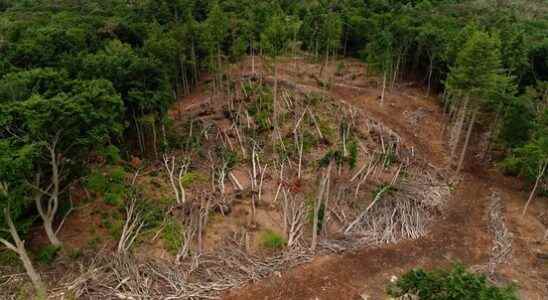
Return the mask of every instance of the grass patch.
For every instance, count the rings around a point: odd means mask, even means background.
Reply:
[[[286,244],[287,242],[284,237],[270,230],[265,230],[261,232],[260,237],[260,242],[262,247],[267,249],[274,250],[282,249]]]
[[[181,184],[186,188],[190,187],[193,183],[199,183],[208,182],[208,176],[200,172],[196,171],[191,171],[187,173],[181,178]]]

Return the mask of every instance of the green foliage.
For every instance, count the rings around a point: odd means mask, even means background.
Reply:
[[[253,117],[259,133],[272,130],[271,120],[270,119],[273,113],[273,102],[272,95],[270,89],[256,85],[244,85],[244,90],[251,102],[247,107],[247,110],[250,116]]]
[[[0,251],[0,265],[5,266],[16,266],[20,264],[21,264],[21,262],[17,254],[13,251],[5,249],[5,250]]]
[[[239,160],[238,156],[236,152],[231,150],[224,145],[219,145],[215,148],[215,152],[218,159],[223,162],[223,163],[226,167],[227,171],[232,169],[238,164]]]
[[[358,143],[353,138],[348,144],[348,150],[349,154],[348,159],[349,165],[352,169],[356,167],[357,163],[358,155]]]
[[[279,9],[276,9],[271,16],[264,30],[261,34],[261,45],[265,53],[269,56],[275,59],[279,56],[282,55],[287,48],[290,40],[293,34],[292,33],[291,26],[287,26],[290,19],[284,12]]]
[[[109,146],[102,147],[97,150],[98,154],[104,158],[108,164],[115,164],[121,161],[121,158],[120,151],[117,146],[111,145],[107,145]]]
[[[456,265],[450,270],[443,270],[425,271],[421,269],[414,269],[403,275],[396,283],[389,286],[388,291],[389,295],[393,297],[399,297],[409,293],[416,295],[421,299],[428,300],[468,300],[517,300],[518,298],[513,287],[497,287],[489,283],[484,276],[468,272],[462,265]]]
[[[107,170],[96,169],[91,171],[85,180],[86,186],[89,190],[97,194],[101,195],[106,203],[115,206],[120,207],[123,205],[127,190],[125,183],[126,172],[123,168],[118,166]]]
[[[273,250],[277,250],[281,249],[286,245],[287,241],[280,235],[276,233],[271,230],[263,230],[260,234],[260,240],[261,246],[267,249]]]
[[[164,227],[162,234],[162,238],[167,251],[173,255],[177,254],[177,253],[180,248],[182,243],[183,233],[183,226],[173,218],[169,218]]]
[[[200,183],[207,182],[208,180],[208,176],[200,172],[196,171],[190,171],[185,174],[181,179],[181,184],[186,188],[190,187],[193,183]]]
[[[396,191],[396,189],[391,185],[387,183],[385,183],[378,185],[372,192],[372,199],[375,199],[384,195],[385,194],[390,194]]]
[[[446,87],[449,91],[458,95],[465,95],[476,100],[487,100],[496,87],[496,83],[499,81],[498,77],[501,69],[500,48],[500,40],[495,36],[479,31],[473,33],[459,53],[454,67],[452,67],[446,82]]]
[[[37,259],[40,263],[48,265],[52,263],[54,261],[58,254],[61,249],[60,247],[52,245],[48,245],[43,247],[38,251],[37,255]]]

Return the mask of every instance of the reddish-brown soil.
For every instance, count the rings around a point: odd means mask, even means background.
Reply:
[[[493,238],[489,232],[486,207],[492,190],[497,190],[502,196],[505,203],[507,224],[514,235],[514,243],[511,261],[499,267],[497,275],[508,282],[512,281],[518,285],[523,299],[548,299],[548,264],[537,257],[537,253],[546,253],[547,242],[541,240],[544,228],[537,218],[538,212],[546,211],[545,199],[538,199],[524,219],[518,219],[519,210],[527,197],[515,179],[504,178],[496,170],[487,171],[471,158],[443,214],[432,226],[430,234],[417,240],[404,242],[379,248],[367,248],[343,254],[318,257],[310,263],[272,277],[226,293],[223,298],[228,300],[257,299],[386,299],[385,288],[392,276],[398,276],[408,269],[416,267],[430,268],[448,266],[457,261],[469,266],[481,264],[488,262]],[[425,96],[421,90],[410,88],[396,88],[387,93],[384,104],[380,106],[378,98],[379,90],[361,79],[351,81],[335,78],[335,83],[330,92],[331,96],[362,109],[398,133],[406,144],[413,146],[421,156],[426,158],[438,168],[447,168],[449,164],[443,134],[445,118],[435,100]],[[405,114],[420,109],[426,112],[420,121],[412,126],[406,121]],[[365,66],[352,61],[344,72],[364,71]],[[281,76],[293,77],[291,64],[286,64]],[[298,83],[316,86],[312,81],[301,75]],[[308,72],[315,72],[314,65],[304,65]]]

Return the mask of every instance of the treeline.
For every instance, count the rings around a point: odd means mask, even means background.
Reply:
[[[177,97],[190,93],[204,71],[215,75],[211,93],[226,87],[223,71],[228,64],[246,56],[264,55],[273,58],[305,50],[323,63],[338,55],[361,57],[383,78],[382,93],[405,79],[423,82],[428,92],[443,94],[443,103],[454,124],[448,130],[451,137],[452,154],[460,170],[470,139],[470,134],[478,124],[490,134],[486,151],[497,151],[508,172],[524,175],[542,188],[548,162],[548,10],[543,1],[371,0],[277,0],[90,0],[0,0],[0,207],[19,224],[33,222],[28,214],[40,216],[52,245],[62,243],[55,237],[54,219],[67,195],[66,186],[80,176],[92,152],[147,153],[156,156],[166,146],[167,109]]]

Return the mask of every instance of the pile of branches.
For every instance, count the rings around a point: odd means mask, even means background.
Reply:
[[[485,273],[492,282],[497,283],[496,274],[496,270],[497,266],[508,262],[511,257],[512,251],[513,234],[508,229],[505,223],[504,210],[504,204],[498,191],[492,191],[490,197],[490,201],[488,209],[489,229],[490,232],[493,236],[493,246],[492,246],[489,260],[486,264],[474,267],[474,270],[478,272]]]
[[[263,258],[247,253],[241,239],[232,238],[225,240],[225,245],[215,252],[190,257],[179,264],[170,264],[166,262],[143,259],[130,255],[111,257],[107,255],[102,256],[89,267],[87,272],[65,284],[63,291],[57,292],[59,296],[69,293],[79,299],[216,299],[222,291],[240,286],[250,281],[256,281],[293,266],[307,262],[311,260],[312,254],[304,250],[300,251],[290,251],[271,257]]]
[[[424,174],[408,174],[405,179],[385,189],[382,195],[377,195],[379,198],[373,206],[368,206],[369,210],[361,214],[354,220],[355,225],[347,228],[345,232],[348,238],[355,240],[359,244],[378,245],[396,242],[407,239],[417,239],[427,234],[429,224],[435,216],[439,214],[450,194],[449,187],[428,173]]]

